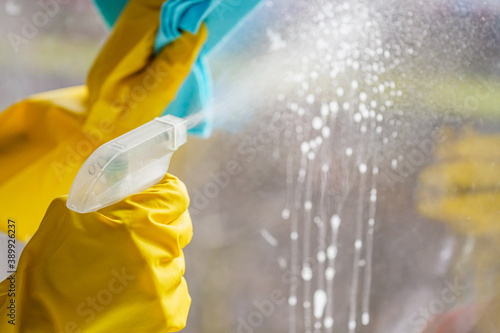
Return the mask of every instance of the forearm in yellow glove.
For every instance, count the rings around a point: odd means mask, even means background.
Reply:
[[[66,208],[66,196],[55,199],[48,209],[38,230],[26,246],[19,260],[17,271],[10,279],[15,282],[15,297],[8,296],[11,282],[8,278],[0,284],[0,332],[22,332],[65,333],[86,332],[90,333],[129,332],[154,333],[178,331],[185,326],[191,300],[183,277],[185,266],[182,249],[192,238],[192,225],[187,209],[189,201],[185,187],[177,178],[167,175],[160,183],[141,193],[133,195],[117,203],[93,213],[79,214]]]
[[[168,45],[158,54],[154,56],[154,44],[162,1],[131,0],[117,23],[108,41],[97,58],[89,74],[87,87],[76,87],[38,95],[16,104],[0,114],[0,196],[0,221],[15,220],[18,227],[16,236],[22,240],[28,239],[36,230],[48,205],[55,197],[69,193],[70,187],[80,167],[86,159],[98,146],[159,116],[167,105],[171,102],[183,81],[188,74],[206,38],[207,31],[203,25],[197,35],[183,33],[181,37]],[[6,232],[7,223],[0,223],[0,230]]]

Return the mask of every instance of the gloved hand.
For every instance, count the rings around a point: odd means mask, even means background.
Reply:
[[[112,138],[120,135],[161,115],[166,106],[173,100],[180,86],[189,74],[207,37],[207,30],[204,23],[196,35],[183,32],[180,38],[168,44],[155,56],[154,47],[156,36],[160,23],[160,13],[164,0],[130,0],[117,21],[107,42],[100,52],[89,73],[87,83],[89,89],[88,106],[90,113],[85,122],[85,128],[92,130],[101,126],[102,118],[121,125],[112,131]]]
[[[479,135],[472,130],[468,129],[458,136],[448,133],[449,140],[436,148],[435,154],[437,163],[426,168],[420,175],[420,184],[418,194],[418,210],[426,217],[448,224],[458,232],[476,239],[474,251],[472,255],[474,268],[476,299],[473,310],[474,317],[470,320],[475,327],[475,332],[484,333],[498,332],[500,325],[500,273],[500,201],[500,135]],[[463,320],[464,316],[459,316],[456,320]]]
[[[168,45],[154,57],[154,44],[157,31],[162,0],[131,0],[125,8],[108,41],[99,54],[89,74],[87,87],[70,88],[33,96],[12,106],[0,115],[0,212],[0,221],[15,220],[18,226],[17,238],[25,241],[35,232],[49,203],[56,197],[69,193],[72,182],[84,161],[98,146],[159,116],[167,105],[173,100],[178,89],[189,73],[206,38],[207,31],[203,25],[196,36],[184,32],[181,37]],[[0,230],[6,232],[7,223],[0,223]]]
[[[66,207],[66,196],[57,198],[51,203],[39,228],[22,252],[15,276],[15,297],[9,297],[9,278],[0,284],[0,332],[41,332],[62,333],[89,332],[93,333],[128,332],[154,333],[178,331],[185,326],[191,300],[183,277],[185,265],[182,249],[192,238],[192,223],[187,209],[189,200],[184,184],[174,177],[168,174],[159,184],[96,212],[84,214],[75,213]],[[15,300],[15,326],[8,323],[10,311],[11,298]]]

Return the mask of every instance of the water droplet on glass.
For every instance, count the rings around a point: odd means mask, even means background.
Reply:
[[[323,127],[322,132],[322,134],[324,138],[328,138],[330,135],[330,128],[328,127]]]
[[[271,246],[276,247],[278,244],[278,242],[276,238],[266,229],[261,229],[260,232],[261,235],[267,243],[268,242]]]
[[[276,51],[282,49],[286,47],[286,43],[282,38],[280,34],[270,29],[267,29],[266,32],[268,37],[271,44],[269,47],[270,51]]]
[[[391,164],[392,167],[395,171],[397,169],[398,163],[397,159],[392,159]]]
[[[327,303],[327,295],[325,291],[320,289],[319,289],[314,292],[314,316],[316,319],[320,319],[323,315],[325,307]]]
[[[319,117],[314,117],[312,121],[312,126],[315,130],[319,130],[323,126],[323,122],[321,118]]]
[[[332,317],[328,316],[326,318],[325,316],[324,323],[324,327],[328,329],[333,327],[334,321]]]
[[[339,106],[337,102],[335,101],[333,101],[329,103],[330,111],[335,114],[339,111]]]
[[[336,246],[332,245],[330,245],[327,249],[327,256],[329,259],[333,259],[336,258],[338,252],[338,248]]]
[[[335,276],[335,272],[334,268],[330,267],[328,267],[325,271],[325,279],[329,281],[333,280],[334,276]]]
[[[310,267],[308,266],[304,266],[301,273],[303,281],[310,281],[312,278],[312,271]]]
[[[278,263],[281,269],[286,269],[287,265],[287,262],[285,258],[280,256],[280,257],[277,258]]]
[[[363,163],[362,162],[359,166],[359,172],[362,174],[366,173],[367,169],[367,165]]]
[[[308,152],[310,148],[310,146],[308,142],[302,142],[301,147],[302,154],[303,152],[304,154]]]
[[[366,326],[367,325],[368,325],[370,321],[370,317],[369,313],[366,312],[362,314],[362,324]]]
[[[336,214],[333,214],[330,220],[330,221],[332,228],[332,229],[337,230],[339,228],[341,221],[340,217]]]
[[[313,104],[315,100],[315,96],[312,94],[308,94],[306,98],[306,102],[309,104]]]
[[[15,16],[19,14],[21,12],[21,8],[19,5],[19,4],[14,1],[7,1],[5,4],[5,11],[7,15]]]
[[[329,111],[329,106],[326,104],[322,104],[320,112],[323,117],[326,117],[328,115]]]

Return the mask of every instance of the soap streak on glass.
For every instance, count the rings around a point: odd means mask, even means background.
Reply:
[[[380,153],[377,149],[383,141],[383,128],[378,125],[384,118],[383,113],[393,104],[389,97],[397,95],[395,82],[381,79],[387,68],[389,51],[384,52],[377,22],[370,19],[370,7],[360,0],[352,4],[341,2],[337,5],[325,4],[319,13],[313,14],[315,23],[300,35],[304,42],[314,44],[315,50],[304,54],[286,77],[295,90],[293,94],[280,93],[277,99],[287,111],[286,117],[293,120],[282,134],[288,154],[286,161],[286,180],[287,190],[282,219],[290,221],[290,268],[293,277],[301,277],[291,281],[289,288],[289,332],[298,332],[302,323],[304,332],[327,332],[342,331],[357,332],[360,322],[364,327],[370,324],[370,296],[377,195],[376,176],[378,172],[375,156]],[[347,312],[339,322],[343,327],[337,325],[335,303],[335,278],[338,273],[336,265],[339,256],[352,258],[350,276],[347,292]],[[344,225],[353,235],[352,245],[338,244]],[[354,206],[354,214],[343,213]],[[318,182],[320,191],[314,191]],[[296,317],[301,313],[303,322]],[[273,30],[275,37],[280,33]],[[302,293],[298,292],[302,283]]]

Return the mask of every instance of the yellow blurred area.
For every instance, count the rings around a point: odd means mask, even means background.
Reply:
[[[420,213],[429,218],[449,225],[459,233],[475,237],[476,246],[473,253],[474,282],[477,295],[475,303],[476,310],[477,329],[482,333],[495,333],[500,325],[500,264],[500,136],[479,134],[472,129],[467,128],[450,140],[437,147],[435,153],[436,163],[424,169],[420,176],[418,209]],[[442,130],[452,133],[450,128]]]

